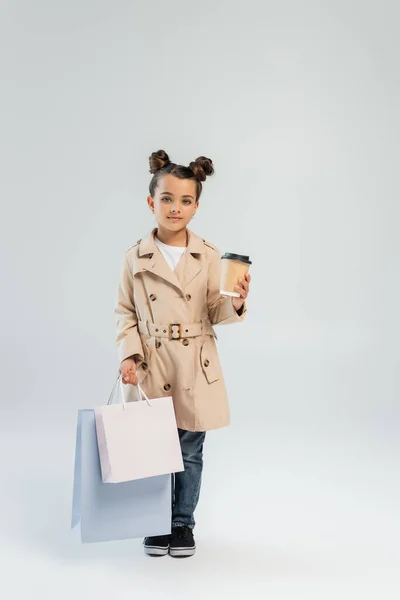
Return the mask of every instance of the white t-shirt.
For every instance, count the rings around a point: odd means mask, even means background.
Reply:
[[[155,242],[165,259],[173,271],[174,271],[182,256],[186,249],[186,246],[184,247],[173,246],[162,243],[155,235]]]

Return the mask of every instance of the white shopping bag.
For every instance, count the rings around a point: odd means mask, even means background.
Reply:
[[[121,404],[110,404],[113,392],[106,406],[95,408],[95,420],[102,478],[103,483],[120,483],[150,477],[184,471],[182,455],[172,397],[162,397],[149,400],[139,385],[137,387],[139,401],[125,403],[123,395]],[[119,373],[116,385],[121,377]]]

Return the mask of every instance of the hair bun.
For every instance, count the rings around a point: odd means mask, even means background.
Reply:
[[[154,174],[171,163],[171,162],[167,153],[163,150],[158,150],[157,152],[153,152],[149,158],[149,162],[150,168],[149,173]]]
[[[189,168],[191,169],[195,176],[200,182],[205,181],[207,176],[213,175],[214,171],[212,160],[204,156],[200,156],[194,161],[189,164]]]

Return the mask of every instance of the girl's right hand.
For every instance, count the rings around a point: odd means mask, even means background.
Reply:
[[[127,384],[138,385],[138,378],[136,374],[136,365],[135,360],[131,358],[128,358],[121,362],[120,371],[122,375],[122,383]]]

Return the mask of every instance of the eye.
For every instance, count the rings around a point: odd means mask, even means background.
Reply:
[[[170,199],[171,198],[167,196],[163,196],[165,197],[162,197],[162,201],[165,202],[169,201]]]
[[[183,203],[188,203],[190,205],[192,202],[189,200],[184,200]]]

